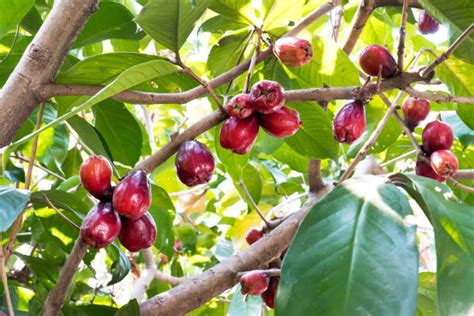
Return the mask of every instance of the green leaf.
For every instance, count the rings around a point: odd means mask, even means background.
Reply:
[[[248,163],[243,169],[241,174],[242,180],[247,188],[254,201],[258,204],[260,200],[262,192],[262,180],[258,171],[255,167]]]
[[[302,102],[300,103],[287,105],[298,111],[303,124],[295,135],[285,139],[285,142],[296,152],[308,158],[318,158],[322,159],[327,158],[337,160],[338,149],[339,147],[332,135],[332,122],[327,112],[322,109],[318,104],[306,102]]]
[[[112,155],[114,160],[133,167],[140,157],[143,141],[142,134],[140,126],[134,117],[122,103],[112,100],[106,100],[94,107],[95,121],[95,127],[103,137],[110,149]]]
[[[0,186],[0,233],[8,230],[20,213],[25,207],[28,201],[29,195],[30,197],[30,192],[25,191],[4,186]]]
[[[417,202],[430,219],[434,229],[437,260],[437,299],[439,315],[467,315],[472,309],[472,302],[474,302],[474,268],[474,223],[473,219],[474,211],[472,207],[458,201],[450,189],[446,185],[427,178],[411,175],[398,174],[395,179],[398,183],[404,187]]]
[[[210,9],[230,19],[244,23],[250,25],[258,25],[258,20],[255,15],[255,11],[253,6],[250,0],[211,0]]]
[[[300,226],[284,258],[279,289],[277,293],[276,315],[413,315],[416,308],[416,298],[418,267],[418,253],[416,248],[415,227],[405,225],[404,218],[413,214],[407,199],[393,184],[387,184],[385,178],[373,176],[367,176],[346,181],[338,186],[322,200],[313,207]]]
[[[295,152],[289,145],[284,143],[277,150],[272,153],[272,156],[278,160],[286,164],[296,171],[301,172],[299,173],[307,174],[308,170],[308,166],[309,160],[308,158]]]
[[[114,242],[111,247],[107,247],[107,251],[111,256],[114,260],[111,267],[110,272],[112,274],[112,278],[107,285],[108,286],[115,284],[119,282],[125,278],[128,274],[131,268],[130,260],[121,249],[117,246],[115,242]]]
[[[175,52],[177,52],[185,42],[193,29],[196,22],[204,12],[208,5],[209,0],[196,0],[194,5],[187,0],[177,0],[173,1],[163,0],[149,0],[136,19],[137,23],[155,40],[161,44]]]
[[[228,316],[245,316],[262,315],[262,310],[263,302],[260,296],[248,295],[245,300],[241,292],[241,286],[237,285],[229,307]]]
[[[136,299],[134,299],[129,302],[129,303],[125,305],[117,311],[114,315],[117,316],[133,316],[140,315],[140,307]]]
[[[2,0],[0,3],[0,39],[8,32],[13,29],[20,23],[23,18],[34,5],[34,0]]]
[[[459,117],[455,112],[451,111],[442,111],[441,114],[442,121],[448,123],[452,129],[454,134],[459,140],[462,144],[464,148],[467,148],[470,144],[474,143],[474,130],[471,129],[461,121]]]
[[[82,118],[76,115],[67,120],[67,122],[75,131],[84,144],[94,152],[95,154],[104,156],[109,158],[110,161],[113,161],[112,156],[105,140],[95,127],[91,125],[86,121]]]
[[[61,167],[66,177],[71,177],[71,176],[79,174],[79,170],[81,165],[83,161],[82,159],[81,152],[75,147],[69,151]]]
[[[169,62],[161,60],[155,60],[139,64],[128,69],[123,72],[113,81],[85,102],[78,106],[73,110],[52,121],[41,128],[17,141],[15,145],[22,143],[37,135],[47,129],[55,126],[59,123],[72,117],[78,113],[86,110],[98,103],[107,99],[120,92],[128,89],[134,86],[160,76],[172,73],[176,71],[177,67]]]
[[[265,30],[271,30],[280,27],[287,26],[288,20],[296,21],[300,18],[303,12],[303,8],[306,1],[302,0],[286,1],[288,0],[262,0],[263,25]]]
[[[242,29],[247,27],[247,25],[243,23],[227,18],[221,15],[217,15],[207,20],[200,26],[199,31],[200,32],[220,33],[222,34],[226,32],[226,31],[230,31]]]
[[[416,316],[437,316],[436,297],[436,273],[424,272],[419,274],[418,288],[417,307],[417,311]]]
[[[152,184],[152,203],[150,207],[150,213],[153,217],[157,225],[157,237],[155,243],[156,248],[162,252],[170,258],[172,257],[175,238],[173,228],[173,222],[175,215],[173,203],[165,190],[158,186]]]
[[[73,48],[77,48],[105,40],[110,39],[123,39],[138,40],[144,37],[144,32],[140,32],[135,22],[133,21],[134,17],[132,13],[124,6],[118,3],[112,2],[100,2],[99,6],[99,10],[94,13],[87,22],[82,31],[73,45]]]
[[[48,190],[46,191],[36,191],[31,194],[31,201],[33,204],[33,208],[37,209],[45,207],[50,207],[44,196],[45,194],[49,200],[55,207],[64,209],[69,210],[77,214],[87,214],[92,207],[73,194],[68,192],[57,190]]]
[[[245,45],[249,35],[249,32],[247,30],[234,34],[224,37],[215,45],[212,48],[207,61],[207,66],[213,76],[216,76],[232,68],[236,65],[240,55]]]

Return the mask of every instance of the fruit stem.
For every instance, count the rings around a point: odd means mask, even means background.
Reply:
[[[452,177],[451,177],[446,178],[456,187],[465,191],[472,193],[474,193],[474,188],[472,187],[467,186],[462,184],[456,180]]]
[[[265,217],[252,197],[249,192],[242,178],[240,180],[240,185],[244,193],[247,198],[251,203],[253,207],[256,211],[262,220],[265,224],[268,229],[270,229],[274,228],[274,224],[273,226]]]
[[[398,161],[411,156],[417,153],[417,150],[412,150],[395,158],[384,163],[379,166],[384,167],[385,167],[394,163]]]

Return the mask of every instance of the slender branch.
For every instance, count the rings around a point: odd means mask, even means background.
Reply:
[[[474,193],[474,188],[464,185],[457,181],[452,177],[448,177],[447,179],[456,187],[457,187],[465,191],[472,193]]]
[[[71,225],[78,230],[81,228],[76,224],[64,214],[57,209],[52,203],[49,199],[46,194],[43,194],[43,196],[45,200],[49,207],[56,211],[56,213],[60,216]]]
[[[458,171],[454,177],[454,179],[459,180],[470,180],[474,181],[474,169],[461,169],[463,170],[458,170]]]
[[[10,316],[14,316],[13,306],[12,303],[9,289],[8,285],[8,281],[6,273],[6,265],[5,265],[7,257],[4,255],[3,248],[0,243],[0,272],[2,280],[3,287],[4,289],[5,299],[7,303],[7,305],[8,311]]]
[[[308,165],[308,171],[309,187],[309,191],[312,192],[316,192],[323,188],[325,184],[321,175],[320,168],[321,164],[321,160],[314,159],[310,159]]]
[[[65,178],[58,174],[53,172],[46,168],[36,163],[33,163],[34,167],[39,169],[43,171],[49,175],[53,176],[58,179],[62,181],[66,181],[66,178]],[[27,159],[20,156],[14,156],[14,158],[24,162],[28,163],[31,162]]]
[[[417,152],[416,150],[412,150],[388,161],[382,164],[381,163],[381,167],[385,167],[390,165],[396,162],[404,159],[414,155],[418,153]]]
[[[363,29],[369,18],[375,6],[375,0],[361,0],[359,6],[351,23],[350,28],[350,32],[348,32],[346,37],[344,41],[343,50],[345,52],[349,55],[352,51],[355,45],[361,34]]]
[[[406,23],[408,15],[408,0],[403,0],[402,13],[402,19],[400,27],[399,35],[398,56],[398,73],[404,72],[403,71],[405,46],[406,30]]]
[[[13,52],[16,44],[19,33],[20,25],[18,24],[16,28],[15,34],[13,39],[12,44],[9,51],[8,52],[3,58],[0,62],[0,65],[5,63],[10,56]]]
[[[298,34],[309,26],[315,21],[330,11],[340,3],[340,0],[334,0],[326,3],[321,6],[317,9],[315,10],[304,18],[294,26],[293,26],[291,30],[284,35],[282,36],[285,37],[290,37],[298,35]]]
[[[270,229],[274,228],[269,221],[267,221],[264,215],[261,211],[258,206],[249,192],[247,187],[244,182],[242,178],[240,180],[240,185],[246,197],[251,203],[253,207],[260,217],[265,224],[268,229]]]
[[[440,103],[447,103],[456,102],[461,103],[474,104],[474,97],[462,96],[458,96],[444,95],[433,93],[424,92],[417,90],[414,89],[410,87],[406,87],[408,88],[405,88],[405,92],[412,96],[420,98],[426,99]]]
[[[447,59],[459,46],[470,34],[474,29],[474,23],[473,23],[458,37],[446,51],[442,54],[431,64],[426,68],[425,68],[420,71],[420,75],[425,78],[439,65]]]
[[[384,116],[380,121],[377,126],[368,139],[364,144],[352,162],[349,166],[345,171],[337,183],[339,184],[349,178],[351,174],[357,165],[365,156],[376,141],[386,124],[387,124],[390,117],[396,109],[401,98],[403,94],[403,91],[400,91],[395,99],[393,103],[388,109]]]
[[[33,168],[36,156],[37,148],[39,139],[39,135],[36,135],[33,139],[32,144],[26,176],[25,181],[24,189],[29,191],[31,182]],[[16,238],[21,226],[23,220],[24,210],[18,215],[12,227],[6,249],[5,250],[5,255],[7,261],[13,248]],[[35,130],[38,130],[41,126],[43,118],[45,104],[44,102],[40,104]]]
[[[260,49],[262,37],[263,26],[260,26],[257,30],[257,41],[255,45],[255,50],[250,62],[246,79],[243,89],[244,93],[249,93],[250,87],[250,83],[254,68],[255,67],[258,56],[260,53]]]
[[[67,258],[61,271],[58,279],[54,288],[50,293],[44,305],[42,310],[41,315],[47,316],[54,315],[59,315],[60,312],[63,305],[68,292],[68,288],[81,261],[85,255],[87,250],[87,245],[83,243],[79,237],[75,242],[74,246],[71,252]]]

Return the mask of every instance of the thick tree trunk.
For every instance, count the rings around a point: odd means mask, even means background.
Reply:
[[[20,61],[0,92],[0,148],[9,144],[14,136],[40,100],[39,91],[41,85],[53,81],[71,45],[82,29],[89,17],[97,8],[98,0],[63,0],[55,1],[55,5],[31,43],[23,55]]]

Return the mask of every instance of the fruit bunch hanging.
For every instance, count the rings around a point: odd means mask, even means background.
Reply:
[[[146,173],[140,170],[129,172],[114,189],[112,185],[112,168],[108,160],[101,156],[91,156],[80,166],[80,177],[82,185],[90,194],[99,200],[98,204],[92,208],[83,221],[80,231],[80,235],[83,242],[96,249],[104,248],[118,237],[122,245],[128,250],[133,252],[150,247],[156,239],[156,224],[148,211],[151,203],[151,194],[150,185]]]

